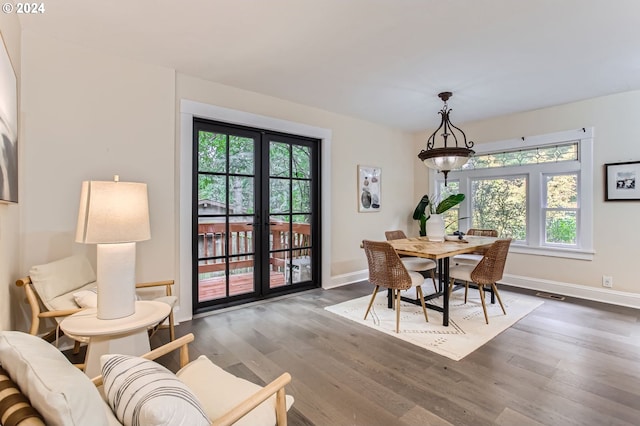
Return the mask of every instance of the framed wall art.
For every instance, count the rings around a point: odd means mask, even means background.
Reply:
[[[640,176],[640,161],[633,162],[611,163],[605,165],[605,201],[640,201],[640,189],[637,181]]]
[[[2,37],[0,33],[0,202],[18,202],[18,157],[17,136],[18,132],[17,127],[17,80],[7,51]]]
[[[379,167],[358,165],[358,198],[359,212],[373,212],[380,211],[381,207],[381,170]]]

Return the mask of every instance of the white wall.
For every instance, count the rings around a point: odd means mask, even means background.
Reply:
[[[582,296],[592,299],[613,301],[617,303],[640,306],[640,291],[635,265],[638,253],[637,242],[640,238],[640,229],[636,224],[640,215],[640,202],[604,202],[604,164],[609,163],[640,160],[640,123],[636,115],[640,108],[640,91],[614,95],[518,114],[465,124],[461,126],[469,138],[477,143],[505,140],[594,126],[594,176],[592,188],[584,188],[594,193],[594,246],[596,253],[593,261],[574,260],[510,253],[506,270],[510,276],[505,281]],[[614,280],[613,290],[605,290],[602,286],[602,275],[612,275]],[[426,133],[416,138],[416,150],[425,145]],[[415,173],[425,173],[419,167]]]
[[[19,262],[19,251],[20,205],[0,203],[0,330],[14,329],[13,311],[10,306],[20,300],[20,291],[14,284],[20,273]],[[20,26],[17,14],[2,14],[0,16],[0,32],[16,75],[19,89],[21,77],[20,57],[21,59]],[[22,146],[21,123],[19,116],[18,142],[19,156]],[[24,174],[22,167],[19,163],[19,174]]]
[[[139,281],[170,279],[175,276],[175,255],[174,118],[175,78],[173,70],[139,63],[33,35],[25,32],[22,39],[22,108],[23,130],[21,196],[21,214],[22,228],[20,239],[23,255],[20,262],[20,274],[27,274],[30,266],[55,260],[71,254],[84,252],[95,262],[95,247],[74,242],[81,184],[82,180],[110,180],[118,173],[122,181],[144,181],[148,184],[152,240],[139,243],[137,247],[137,277]]]
[[[412,140],[410,135],[371,123],[278,99],[209,82],[178,73],[176,86],[178,99],[186,99],[332,130],[331,161],[331,227],[332,277],[361,270],[366,267],[366,260],[359,246],[361,239],[384,239],[384,230],[398,228],[406,230],[411,226],[410,217],[414,206],[413,193],[413,164]],[[376,213],[358,213],[357,164],[372,165],[382,167],[382,210]]]

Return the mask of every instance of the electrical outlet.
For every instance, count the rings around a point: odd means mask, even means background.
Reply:
[[[608,276],[604,275],[602,277],[602,285],[603,287],[612,288],[613,286],[613,280],[612,276]]]

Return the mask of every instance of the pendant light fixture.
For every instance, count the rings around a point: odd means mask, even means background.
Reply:
[[[426,150],[422,150],[417,157],[428,167],[444,173],[446,187],[448,172],[461,167],[466,164],[470,156],[474,154],[472,148],[474,144],[472,141],[467,141],[465,133],[450,122],[449,115],[452,110],[448,108],[447,101],[452,95],[452,92],[444,92],[437,94],[444,103],[442,110],[438,112],[441,116],[441,122],[439,126],[428,139]],[[435,149],[436,136],[442,129],[443,146]],[[456,146],[449,146],[447,141],[451,136]],[[458,145],[458,137],[461,137],[464,147]],[[457,131],[460,135],[455,135]]]

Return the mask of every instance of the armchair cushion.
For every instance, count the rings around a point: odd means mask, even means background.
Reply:
[[[46,264],[34,266],[29,270],[29,275],[34,286],[44,305],[50,310],[69,309],[67,302],[71,302],[71,307],[76,307],[73,299],[72,292],[89,287],[95,286],[96,276],[91,265],[86,257],[78,255],[68,257]],[[60,296],[65,296],[61,299],[55,300]]]
[[[196,396],[201,402],[209,419],[213,420],[217,419],[263,387],[228,373],[210,361],[206,356],[202,355],[179,370],[176,374]],[[272,426],[276,424],[275,405],[275,394],[239,420],[233,425],[240,426],[250,426],[267,425]],[[295,400],[292,395],[286,395],[286,409],[289,410]]]
[[[45,305],[49,310],[59,310],[78,309],[80,306],[76,302],[74,298],[73,293],[67,293],[58,296],[48,301]],[[90,282],[84,286],[79,289],[79,291],[88,291],[91,289],[96,287],[96,282]]]
[[[136,356],[110,354],[101,356],[102,372],[104,382],[103,391],[108,402],[117,418],[126,426],[141,425],[194,426],[209,425],[209,421],[199,401],[184,383],[177,379],[175,375],[164,367],[152,361]]]
[[[0,335],[0,363],[30,401],[32,406],[43,416],[47,425],[57,426],[86,425],[108,425],[103,401],[95,386],[87,378],[82,371],[73,366],[60,351],[39,337],[15,331],[2,331]]]
[[[167,304],[173,308],[175,305],[177,301],[177,297],[175,296],[163,296],[161,297],[157,297],[153,299],[154,301],[166,303]]]

